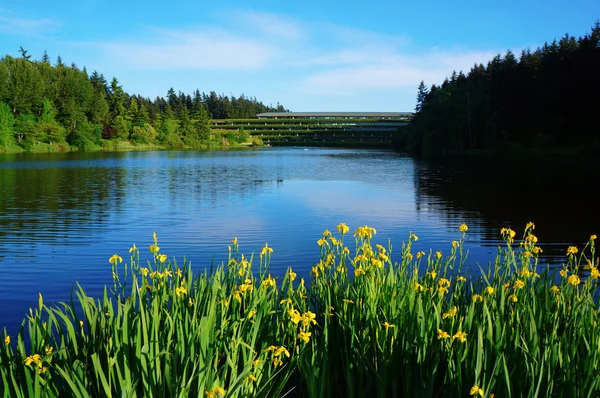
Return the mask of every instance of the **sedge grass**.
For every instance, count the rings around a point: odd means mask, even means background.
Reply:
[[[468,254],[462,250],[467,227],[463,224],[447,252],[412,252],[412,245],[418,238],[414,233],[401,245],[398,262],[392,262],[392,245],[374,244],[375,228],[359,227],[352,236],[346,224],[340,224],[335,235],[326,230],[318,243],[322,253],[312,269],[309,285],[290,269],[281,278],[273,278],[268,269],[272,249],[267,244],[256,258],[240,254],[235,238],[230,247],[228,261],[209,271],[194,273],[189,263],[179,264],[159,250],[156,234],[150,249],[150,260],[142,263],[140,251],[133,245],[128,264],[117,254],[109,258],[113,271],[113,286],[100,298],[89,298],[81,285],[73,293],[72,302],[48,307],[41,296],[16,336],[5,335],[0,351],[0,393],[7,397],[54,396],[194,396],[201,397],[244,396],[361,397],[424,397],[597,396],[599,392],[600,338],[596,292],[600,274],[593,235],[584,248],[569,247],[564,267],[557,273],[538,265],[539,247],[530,222],[518,243],[513,230],[502,229],[503,244],[493,262],[477,276],[462,272]]]

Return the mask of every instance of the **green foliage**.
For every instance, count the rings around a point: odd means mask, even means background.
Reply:
[[[526,226],[520,241],[515,242],[516,231],[503,227],[497,256],[479,276],[462,273],[469,254],[462,248],[468,228],[463,224],[446,252],[413,252],[412,245],[419,238],[413,233],[398,251],[399,262],[392,262],[392,245],[375,244],[376,229],[366,226],[357,228],[353,237],[343,222],[335,235],[326,230],[318,241],[320,256],[311,271],[310,287],[290,268],[279,278],[272,277],[268,269],[273,249],[266,245],[257,256],[244,257],[234,238],[225,264],[195,274],[187,262],[181,265],[160,252],[155,234],[148,262],[133,245],[128,265],[117,253],[110,257],[114,284],[99,298],[88,297],[80,285],[75,289],[72,302],[49,308],[40,297],[17,336],[4,335],[4,344],[0,344],[0,393],[6,396],[280,396],[292,390],[300,397],[367,397],[564,396],[597,396],[600,391],[600,328],[597,321],[597,292],[600,273],[594,234],[583,248],[568,247],[565,266],[557,273],[538,265],[539,246],[532,222]]]
[[[55,65],[51,65],[47,54],[39,61],[32,60],[24,49],[18,59],[7,55],[0,59],[0,103],[6,104],[13,118],[9,120],[8,112],[3,117],[3,126],[0,130],[0,150],[8,150],[15,141],[23,148],[41,150],[32,146],[39,143],[62,142],[66,139],[71,145],[86,149],[100,145],[102,138],[124,141],[131,139],[138,145],[163,145],[167,147],[204,147],[211,139],[210,118],[207,112],[208,104],[221,117],[236,115],[240,117],[253,117],[258,113],[274,109],[264,105],[253,98],[224,96],[213,93],[209,96],[195,90],[194,97],[169,89],[167,101],[159,96],[153,101],[147,98],[127,94],[115,76],[108,84],[102,74],[95,71],[88,77],[85,67],[81,70],[73,63],[69,68],[59,56]]]
[[[116,116],[113,121],[111,126],[112,128],[113,134],[110,138],[118,140],[127,140],[129,137],[129,126],[127,122],[123,116]]]
[[[134,142],[144,144],[150,144],[155,142],[157,134],[154,128],[150,124],[146,123],[141,126],[133,126],[132,130],[131,139]]]
[[[49,143],[62,143],[66,141],[67,134],[65,128],[57,122],[52,120],[53,121],[42,121],[38,122],[36,128],[39,132],[40,137],[44,137],[43,138],[42,142]]]
[[[10,108],[10,106],[4,103],[0,102],[0,145],[5,148],[14,142],[13,136],[14,134],[14,117]]]
[[[36,119],[34,115],[30,113],[22,113],[16,118],[14,126],[15,136],[19,144],[25,141],[32,143],[37,142],[40,138],[39,134],[36,127]]]

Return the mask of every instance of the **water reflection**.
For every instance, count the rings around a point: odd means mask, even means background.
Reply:
[[[536,233],[545,252],[545,260],[555,263],[564,261],[565,248],[569,245],[586,243],[590,235],[600,231],[600,213],[596,212],[597,200],[589,193],[594,183],[596,173],[589,163],[574,158],[558,161],[548,158],[522,158],[500,161],[493,159],[458,157],[446,157],[442,159],[426,160],[415,160],[416,207],[436,212],[441,217],[455,222],[457,218],[469,218],[481,225],[482,245],[496,246],[499,242],[499,228],[510,227],[521,232],[528,221],[535,221]]]

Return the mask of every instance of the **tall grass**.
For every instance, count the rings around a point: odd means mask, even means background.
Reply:
[[[134,244],[127,264],[116,254],[109,259],[113,272],[113,284],[100,299],[89,298],[81,286],[74,291],[71,302],[49,308],[40,297],[16,336],[6,336],[0,351],[0,390],[3,396],[199,396],[203,397],[258,396],[348,397],[581,396],[597,396],[600,352],[596,291],[599,274],[593,236],[581,250],[571,246],[560,274],[538,266],[539,247],[530,222],[518,243],[513,230],[502,229],[503,244],[493,262],[479,275],[467,275],[461,270],[468,254],[462,250],[467,227],[463,224],[445,255],[441,252],[412,252],[412,244],[419,238],[412,233],[392,263],[392,245],[372,244],[376,231],[368,226],[358,228],[352,237],[346,224],[340,224],[335,235],[326,230],[318,243],[322,254],[313,267],[309,286],[290,269],[277,279],[267,271],[272,250],[266,244],[256,259],[239,253],[236,239],[231,244],[227,263],[196,274],[188,263],[179,264],[159,250],[156,235],[150,249],[150,261],[143,263]]]

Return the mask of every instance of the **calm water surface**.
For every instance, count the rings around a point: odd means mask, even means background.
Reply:
[[[467,245],[471,270],[492,260],[497,248],[499,227],[511,226],[520,232],[527,221],[534,220],[548,263],[561,263],[566,245],[584,243],[591,233],[600,233],[600,221],[591,189],[590,174],[575,165],[524,163],[514,165],[468,160],[420,161],[391,151],[287,148],[270,148],[259,150],[206,152],[190,151],[0,155],[0,330],[4,325],[13,336],[22,320],[41,292],[46,303],[69,300],[69,292],[77,281],[92,295],[100,295],[104,285],[112,283],[109,258],[114,252],[128,259],[128,250],[134,242],[146,258],[150,258],[147,248],[152,242],[152,232],[157,232],[161,252],[182,260],[185,255],[197,269],[224,261],[231,238],[238,237],[242,253],[258,252],[267,241],[274,249],[271,272],[280,275],[289,265],[306,278],[319,253],[317,242],[325,228],[334,231],[337,224],[343,221],[353,229],[364,224],[377,228],[376,243],[386,243],[388,238],[397,249],[412,230],[420,238],[414,250],[449,250],[451,240],[459,238],[458,225],[465,221],[469,227]]]

